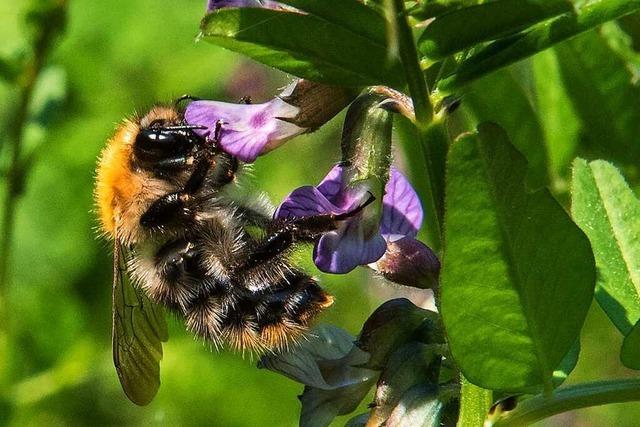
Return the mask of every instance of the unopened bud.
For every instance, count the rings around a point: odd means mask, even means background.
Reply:
[[[436,289],[438,284],[438,279],[440,268],[440,263],[433,251],[421,242],[411,237],[406,237],[393,242],[387,242],[387,249],[384,255],[375,263],[368,265],[388,280],[402,285],[426,289]]]

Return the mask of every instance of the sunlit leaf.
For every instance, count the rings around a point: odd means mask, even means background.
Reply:
[[[398,62],[389,57],[385,43],[377,39],[370,39],[361,34],[361,27],[357,32],[315,15],[254,8],[220,9],[206,16],[202,21],[200,37],[209,42],[246,55],[260,62],[300,77],[319,82],[345,86],[360,86],[377,84],[402,85],[403,75]],[[320,9],[324,10],[323,6],[316,6]]]
[[[471,383],[463,376],[461,380],[462,387],[461,394],[460,411],[457,423],[457,427],[476,426],[482,426],[493,402],[493,394],[491,390],[484,389]]]
[[[596,299],[605,312],[623,335],[627,336],[640,317],[640,203],[619,172],[613,165],[604,161],[595,161],[590,163],[578,158],[574,163],[572,190],[572,214],[577,224],[582,228],[589,238],[595,254],[598,272]]]
[[[497,0],[459,9],[438,17],[428,25],[419,40],[418,44],[420,51],[430,59],[434,60],[439,59],[486,41],[493,40],[516,32],[547,18],[571,11],[573,7],[572,3],[566,0]]]
[[[453,144],[448,157],[446,214],[445,223],[445,250],[442,274],[441,311],[454,358],[469,381],[485,388],[513,392],[552,387],[552,374],[576,340],[592,299],[595,280],[595,265],[588,240],[546,189],[530,193],[525,188],[526,163],[521,154],[512,147],[504,131],[494,124],[479,125],[478,133],[464,135]]]

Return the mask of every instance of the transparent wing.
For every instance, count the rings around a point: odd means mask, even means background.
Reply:
[[[132,284],[126,273],[126,255],[124,249],[117,241],[114,246],[113,295],[113,315],[112,340],[114,364],[124,391],[128,398],[137,405],[147,405],[157,393],[160,383],[159,373],[160,369],[159,363],[162,358],[162,342],[168,339],[167,328],[163,313],[162,308],[151,302],[146,295]]]

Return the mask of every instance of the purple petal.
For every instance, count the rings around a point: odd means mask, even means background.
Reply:
[[[187,106],[185,113],[185,121],[191,125],[206,126],[206,130],[197,130],[200,135],[212,137],[214,133],[218,122],[222,122],[219,145],[227,152],[245,162],[253,162],[258,156],[275,148],[290,138],[303,132],[306,130],[281,119],[294,118],[298,112],[298,108],[286,103],[278,97],[266,103],[258,104],[236,104],[213,101],[194,101]]]
[[[344,177],[345,169],[340,165],[335,165],[320,183],[317,188],[332,204],[340,208],[345,212],[355,209],[367,200],[368,196],[367,189],[363,187],[350,188],[345,186]]]
[[[391,173],[390,178],[385,187],[385,194],[383,198],[383,207],[382,220],[380,230],[381,233],[390,243],[406,236],[415,237],[421,225],[423,217],[423,213],[419,198],[411,185],[405,177],[396,168],[391,168]]]
[[[207,7],[207,12],[211,12],[218,9],[227,8],[241,8],[245,7],[264,8],[277,9],[282,8],[280,4],[276,2],[268,0],[208,0]]]
[[[376,261],[385,254],[386,246],[386,242],[382,236],[378,234],[374,235],[370,240],[365,241],[363,235],[363,231],[358,221],[350,220],[337,230],[326,233],[320,238],[314,248],[314,262],[320,270],[328,273],[341,274],[348,273],[356,267],[360,265],[365,265]]]
[[[296,218],[321,215],[325,214],[334,213],[344,213],[331,203],[315,188],[311,186],[305,186],[295,190],[286,197],[275,213],[275,218]]]

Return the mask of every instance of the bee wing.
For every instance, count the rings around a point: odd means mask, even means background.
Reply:
[[[151,302],[143,292],[135,287],[126,274],[126,255],[123,247],[117,241],[114,246],[112,343],[114,364],[121,384],[126,395],[134,403],[138,405],[146,405],[151,401],[158,391],[160,384],[160,368],[159,363],[162,358],[162,342],[168,339],[167,327],[161,307]]]

